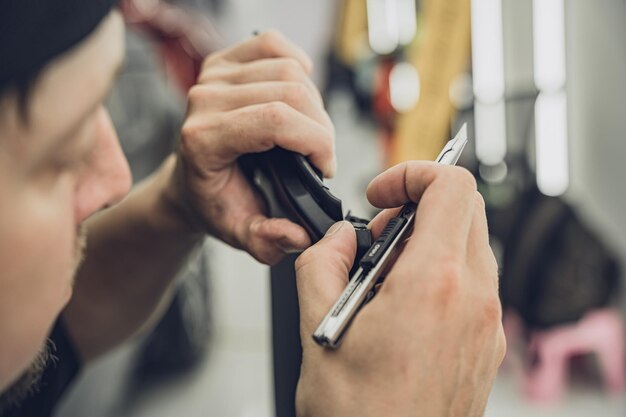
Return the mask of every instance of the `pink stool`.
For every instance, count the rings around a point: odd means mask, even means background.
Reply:
[[[540,402],[551,403],[558,401],[563,393],[568,373],[569,360],[574,356],[591,353],[597,355],[601,372],[607,388],[611,393],[619,393],[625,388],[625,349],[623,320],[619,311],[611,309],[602,309],[590,312],[575,324],[559,326],[543,331],[536,331],[531,334],[528,349],[529,357],[538,359],[525,371],[524,382],[524,391],[530,399]]]

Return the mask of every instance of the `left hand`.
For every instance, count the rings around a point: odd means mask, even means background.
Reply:
[[[211,55],[205,61],[197,85],[189,90],[187,117],[182,129],[176,170],[172,186],[199,228],[216,236],[232,246],[246,250],[259,261],[270,264],[278,262],[286,253],[306,249],[311,243],[306,231],[300,226],[286,219],[268,218],[263,211],[263,205],[238,167],[237,158],[244,154],[265,151],[277,146],[303,154],[327,177],[332,177],[335,171],[334,128],[323,106],[320,94],[309,77],[312,66],[310,59],[304,52],[277,32],[269,31],[252,38],[224,51]]]
[[[398,214],[398,207],[408,202],[418,203],[413,230],[387,274],[385,281],[373,299],[360,310],[347,331],[339,349],[332,351],[316,345],[310,336],[348,283],[350,270],[356,251],[355,233],[349,223],[339,223],[332,227],[323,239],[299,256],[295,265],[297,278],[303,358],[296,396],[297,415],[301,417],[333,416],[352,417],[385,416],[478,417],[483,415],[498,367],[504,356],[506,345],[501,319],[501,307],[498,295],[498,268],[489,244],[484,201],[476,190],[476,181],[470,173],[462,168],[421,161],[412,161],[390,168],[371,182],[366,195],[373,205],[385,209],[370,223],[374,237],[379,236],[389,219]]]

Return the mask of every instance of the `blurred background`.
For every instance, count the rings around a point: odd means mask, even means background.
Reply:
[[[151,173],[174,147],[185,110],[185,93],[195,79],[202,56],[251,36],[253,31],[276,28],[303,47],[315,61],[314,80],[323,93],[328,110],[336,126],[339,172],[329,187],[356,216],[371,217],[374,212],[363,196],[367,183],[384,168],[408,159],[433,159],[448,138],[467,122],[471,141],[460,163],[474,173],[487,204],[492,246],[501,268],[501,293],[508,350],[488,406],[487,416],[626,416],[623,269],[626,252],[626,91],[626,0],[197,0],[124,0],[121,5],[128,25],[126,65],[108,104],[137,182]],[[292,394],[298,370],[297,307],[291,295],[278,296],[275,283],[293,279],[289,261],[271,271],[245,255],[210,238],[180,276],[177,297],[161,322],[147,338],[125,345],[87,369],[56,416],[130,417],[189,416],[283,417],[293,414]]]

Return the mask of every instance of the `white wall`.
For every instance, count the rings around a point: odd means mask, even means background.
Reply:
[[[572,146],[572,182],[571,197],[579,203],[591,221],[597,224],[610,240],[615,242],[626,260],[626,0],[568,0],[568,84],[570,123],[570,134]]]

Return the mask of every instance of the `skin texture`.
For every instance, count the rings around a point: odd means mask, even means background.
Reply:
[[[61,315],[83,361],[91,360],[151,326],[169,301],[176,274],[207,231],[267,262],[277,262],[286,252],[307,247],[310,243],[303,228],[284,220],[266,220],[250,186],[242,178],[235,161],[241,153],[268,149],[277,144],[307,155],[330,176],[334,169],[334,132],[318,93],[309,78],[312,63],[302,50],[272,30],[207,58],[199,83],[189,94],[187,118],[177,155],[172,155],[157,172],[126,197],[131,183],[128,167],[103,102],[123,58],[123,24],[119,13],[113,11],[87,39],[46,66],[28,98],[28,124],[21,120],[14,92],[0,98],[0,309],[0,392],[18,379],[40,351],[56,318]],[[80,225],[89,230],[85,261],[77,273]]]
[[[301,49],[276,32],[268,31],[242,44],[210,56],[205,62],[199,84],[191,89],[188,100],[188,117],[183,127],[177,169],[178,188],[200,227],[235,247],[244,249],[261,262],[275,264],[289,251],[301,251],[311,244],[304,229],[284,219],[268,219],[263,212],[263,207],[235,162],[238,156],[245,153],[260,152],[278,146],[304,154],[328,177],[333,177],[336,167],[334,148],[334,128],[324,108],[320,94],[309,78],[312,67],[311,61]]]
[[[267,219],[250,185],[245,181],[236,161],[240,154],[264,150],[279,145],[307,155],[330,176],[334,169],[334,133],[318,92],[314,89],[308,76],[311,65],[309,59],[301,50],[278,33],[270,31],[206,58],[199,84],[188,93],[188,109],[177,153],[168,159],[157,173],[137,187],[123,202],[88,221],[89,237],[85,263],[76,280],[75,295],[63,315],[84,358],[92,358],[108,350],[151,325],[169,301],[174,277],[206,233],[212,234],[232,245],[244,249],[262,262],[273,263],[281,259],[287,252],[308,247],[310,242],[303,228],[283,219]]]
[[[356,248],[354,231],[349,223],[338,223],[323,240],[303,253],[296,262],[301,318],[301,333],[303,344],[303,366],[297,392],[297,407],[299,416],[482,416],[497,370],[504,356],[505,344],[498,293],[497,265],[489,247],[483,199],[477,193],[474,178],[466,170],[424,162],[410,162],[392,168],[372,181],[368,190],[369,201],[379,208],[393,208],[410,201],[419,202],[414,229],[376,297],[359,312],[338,350],[332,351],[321,348],[312,341],[311,334],[347,284],[348,274]],[[397,208],[384,211],[371,222],[374,235],[379,234],[389,218],[397,213]]]
[[[187,117],[176,154],[167,159],[159,170],[129,194],[130,174],[108,115],[102,104],[123,57],[123,24],[119,13],[113,11],[86,40],[45,67],[29,98],[27,124],[20,117],[15,93],[0,97],[0,393],[23,375],[40,351],[55,320],[62,314],[71,338],[83,360],[89,361],[151,326],[169,300],[176,273],[207,232],[267,263],[275,263],[290,251],[305,249],[311,244],[303,228],[283,219],[268,219],[250,186],[245,182],[236,162],[238,156],[279,146],[304,154],[329,177],[335,172],[334,131],[319,94],[309,78],[312,62],[301,50],[275,31],[266,32],[207,58],[197,84],[189,93]],[[344,287],[355,248],[354,233],[347,224],[302,254],[297,263],[304,355],[303,371],[298,390],[298,409],[301,416],[399,415],[472,416],[481,414],[504,348],[497,297],[497,269],[488,246],[484,210],[470,175],[462,169],[419,163],[395,167],[370,184],[369,199],[379,207],[396,207],[407,201],[420,201],[415,230],[378,296],[359,315],[340,350],[331,353],[311,344],[310,334]],[[86,260],[77,272],[80,226],[88,229]],[[378,234],[393,209],[374,219],[371,229]]]
[[[21,374],[41,348],[56,317],[71,297],[74,272],[77,265],[78,227],[90,214],[104,206],[114,204],[124,196],[130,187],[130,174],[107,114],[101,104],[123,55],[122,21],[118,15],[111,15],[85,43],[54,61],[39,79],[29,105],[29,125],[25,126],[17,111],[15,95],[3,97],[0,106],[0,266],[0,390],[4,388]],[[86,67],[89,71],[75,71]]]

